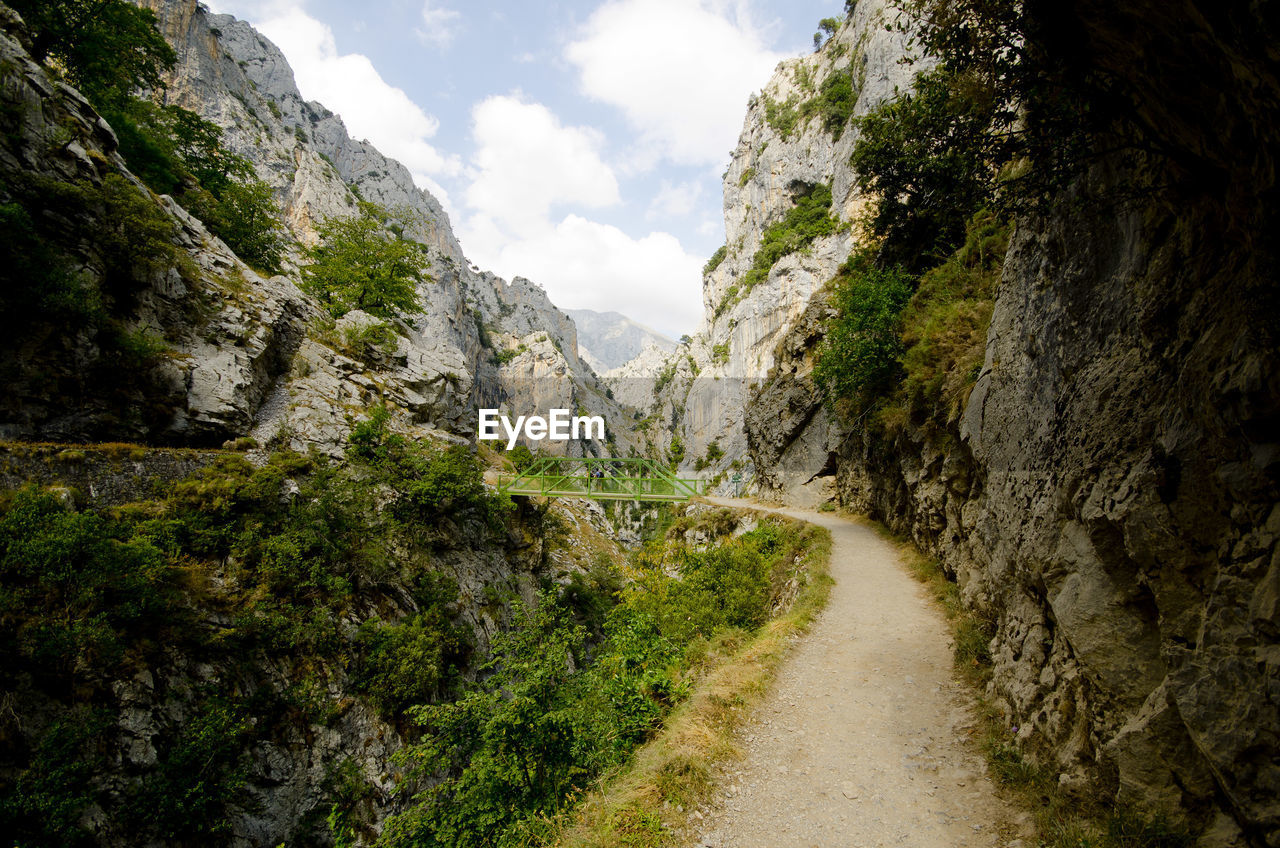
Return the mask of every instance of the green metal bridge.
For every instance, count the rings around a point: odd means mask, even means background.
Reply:
[[[684,501],[700,494],[700,480],[678,478],[670,469],[652,460],[643,458],[601,458],[539,457],[522,473],[499,475],[498,490],[510,495],[589,498],[601,500]]]

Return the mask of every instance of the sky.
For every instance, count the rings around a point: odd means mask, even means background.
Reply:
[[[506,278],[524,276],[543,286],[556,306],[619,312],[674,337],[693,332],[702,316],[701,267],[724,239],[721,178],[741,130],[749,96],[766,83],[780,60],[810,51],[818,20],[843,13],[843,0],[582,0],[509,2],[446,0],[207,0],[211,10],[247,20],[278,45],[294,69],[301,93],[340,114],[353,138],[366,139],[410,169],[417,184],[441,200],[469,260]]]

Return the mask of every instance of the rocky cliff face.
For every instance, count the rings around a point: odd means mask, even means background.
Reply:
[[[342,429],[351,406],[385,397],[413,423],[464,435],[474,431],[474,406],[487,405],[530,411],[551,407],[583,408],[612,420],[623,417],[587,364],[579,356],[575,327],[536,284],[518,277],[510,283],[475,268],[466,258],[437,199],[415,186],[405,166],[380,154],[371,144],[350,138],[340,118],[317,103],[304,101],[280,50],[241,20],[204,13],[194,0],[144,0],[156,12],[167,39],[178,49],[179,61],[165,96],[223,127],[228,146],[251,161],[260,176],[276,188],[289,226],[301,244],[315,243],[315,224],[327,218],[352,214],[357,197],[411,213],[410,234],[432,247],[434,280],[423,293],[425,309],[376,377],[365,375],[373,387],[346,378],[345,373],[362,370],[321,345],[305,345],[293,377],[276,386],[275,402],[257,422],[258,432],[280,431],[290,438],[307,444]],[[603,453],[603,444],[588,449]]]
[[[1121,10],[1088,3],[1060,20],[1063,42],[1052,46],[1119,82],[1132,134],[1158,153],[1102,158],[1042,215],[1022,217],[1005,258],[981,374],[959,416],[889,425],[831,419],[810,376],[823,306],[817,300],[784,341],[773,378],[748,409],[747,427],[763,489],[788,498],[813,474],[837,487],[841,502],[874,515],[936,554],[960,585],[966,602],[992,620],[994,673],[989,692],[1024,746],[1052,765],[1064,787],[1186,822],[1204,845],[1280,845],[1277,740],[1280,736],[1280,616],[1276,601],[1280,561],[1280,388],[1275,328],[1280,317],[1274,244],[1265,234],[1275,227],[1275,114],[1280,92],[1262,21],[1241,10],[1194,18],[1170,7],[1144,3]],[[1144,64],[1125,60],[1112,50],[1136,19],[1142,21]]]
[[[0,142],[4,200],[30,218],[31,243],[10,245],[34,267],[6,269],[23,277],[12,286],[29,285],[33,274],[48,275],[43,288],[63,287],[63,300],[42,300],[30,306],[19,298],[7,303],[6,338],[2,355],[9,385],[1,401],[3,436],[65,439],[130,439],[207,445],[247,431],[276,374],[287,368],[316,310],[285,277],[264,278],[246,266],[198,222],[168,198],[155,199],[124,167],[113,131],[75,90],[57,81],[27,56],[21,22],[7,7],[0,7],[0,62],[5,130]]]
[[[573,320],[578,331],[580,355],[598,374],[621,367],[651,346],[667,352],[675,349],[676,343],[660,333],[615,312],[604,313],[583,309],[572,309],[564,311]]]
[[[552,406],[589,410],[610,420],[624,416],[578,354],[575,328],[536,285],[520,278],[508,283],[468,263],[437,200],[415,187],[407,169],[347,135],[340,119],[319,104],[303,102],[281,53],[245,23],[207,13],[193,0],[149,2],[179,58],[164,97],[223,127],[226,146],[249,160],[260,177],[274,187],[294,243],[284,274],[267,280],[248,267],[174,202],[161,197],[162,212],[174,222],[173,248],[185,259],[136,282],[130,303],[118,298],[107,303],[124,331],[163,340],[164,350],[145,364],[143,380],[103,381],[93,369],[110,370],[110,352],[93,333],[55,342],[54,330],[24,333],[8,365],[20,375],[5,401],[4,434],[67,440],[108,438],[210,445],[252,432],[259,441],[337,452],[354,420],[370,407],[386,403],[399,426],[445,438],[473,435],[477,405],[518,407],[523,413]],[[317,222],[354,213],[358,197],[406,212],[412,222],[408,234],[430,246],[433,278],[421,291],[422,311],[398,324],[394,350],[371,350],[345,342],[373,319],[354,313],[333,328],[297,286],[301,247],[315,243]],[[53,81],[26,57],[13,20],[4,48],[7,131],[0,158],[15,182],[79,182],[98,192],[106,175],[119,175],[145,193],[116,154],[113,132],[74,91]],[[109,211],[91,203],[55,235],[82,263],[89,284],[111,271],[85,234],[115,227]]]
[[[846,75],[852,80],[845,117],[861,114],[909,84],[913,71],[900,61],[906,53],[905,35],[885,28],[894,14],[884,0],[858,2],[852,15],[818,53],[782,62],[760,95],[751,100],[740,138],[723,180],[726,239],[725,251],[709,263],[703,286],[705,317],[692,342],[679,350],[667,361],[674,374],[653,402],[653,412],[667,417],[667,428],[685,444],[685,467],[708,455],[707,448],[714,441],[724,455],[706,465],[706,473],[714,477],[736,463],[751,473],[742,416],[750,395],[772,367],[776,345],[805,310],[811,298],[846,259],[858,240],[849,227],[862,205],[847,165],[853,137],[841,120],[830,130],[815,105],[825,83],[834,76]],[[746,279],[768,228],[784,220],[800,193],[819,185],[831,187],[831,214],[844,223],[843,227],[782,258],[769,268],[767,278],[747,289]]]

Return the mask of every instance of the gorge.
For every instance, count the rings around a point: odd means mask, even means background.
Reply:
[[[1040,834],[1046,845],[1280,846],[1280,309],[1275,236],[1280,135],[1280,35],[1274,3],[855,1],[823,26],[813,53],[785,60],[751,103],[723,178],[725,244],[704,266],[702,325],[677,344],[620,316],[561,311],[534,281],[482,272],[468,260],[439,201],[319,103],[304,101],[282,52],[249,25],[188,0],[112,2],[145,13],[174,55],[140,107],[101,87],[46,43],[48,3],[0,4],[0,153],[2,449],[0,827],[20,845],[557,844],[585,791],[622,769],[726,658],[819,587],[821,540],[800,525],[700,503],[676,508],[503,497],[484,481],[530,448],[595,457],[646,456],[703,479],[711,492],[869,516],[935,560],[963,613],[978,689],[1002,740],[994,749],[1075,806],[1143,825],[1139,833]],[[410,255],[409,309],[320,279],[343,221]],[[226,212],[218,178],[267,197],[279,248],[260,253]],[[178,143],[161,157],[148,133],[208,125],[227,169],[200,177]],[[547,409],[576,424],[567,441],[523,440],[496,424]],[[649,832],[617,814],[602,844],[672,844],[670,828]],[[711,772],[687,762],[666,784],[674,798]],[[157,160],[181,172],[157,189]]]

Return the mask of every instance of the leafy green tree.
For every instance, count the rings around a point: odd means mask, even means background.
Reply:
[[[904,264],[916,273],[937,264],[963,241],[966,222],[975,210],[990,202],[994,191],[989,134],[993,119],[989,107],[955,94],[952,79],[943,69],[917,76],[914,89],[900,98],[885,103],[857,121],[859,136],[851,157],[859,188],[879,196],[870,222],[874,233],[882,238],[881,261],[886,264]]]
[[[533,453],[525,444],[519,443],[507,454],[517,472],[522,472],[531,466],[535,460]]]
[[[161,88],[163,72],[175,64],[176,54],[159,33],[153,13],[123,0],[14,0],[10,5],[24,17],[32,39],[34,57],[39,61],[51,57],[61,61],[72,83],[99,109],[120,108],[140,89]]]
[[[412,810],[389,821],[378,844],[388,846],[446,845],[473,848],[495,844],[494,838],[531,811],[557,808],[575,783],[590,777],[574,755],[594,734],[570,684],[574,667],[581,663],[586,632],[550,594],[543,594],[534,610],[516,604],[513,630],[494,637],[491,660],[481,670],[494,672],[461,699],[449,704],[419,706],[409,711],[424,728],[424,739],[411,753],[422,778],[437,772],[448,776],[418,793]]]
[[[901,337],[901,314],[912,296],[912,278],[899,268],[884,269],[875,267],[868,256],[856,254],[846,264],[837,280],[834,299],[838,314],[829,326],[815,365],[815,377],[828,391],[833,400],[854,400],[873,396],[887,387],[899,372],[903,345]]]
[[[322,242],[307,253],[312,263],[303,269],[303,285],[335,318],[357,309],[385,319],[393,318],[396,312],[415,312],[421,310],[416,286],[431,279],[425,270],[429,263],[426,245],[404,238],[392,229],[397,223],[386,208],[361,200],[358,215],[350,218],[330,218],[318,227]]]
[[[218,195],[198,190],[184,193],[181,201],[234,251],[243,260],[251,266],[265,272],[273,273],[279,271],[283,258],[286,240],[273,190],[267,183],[254,177],[240,180],[228,180]]]

